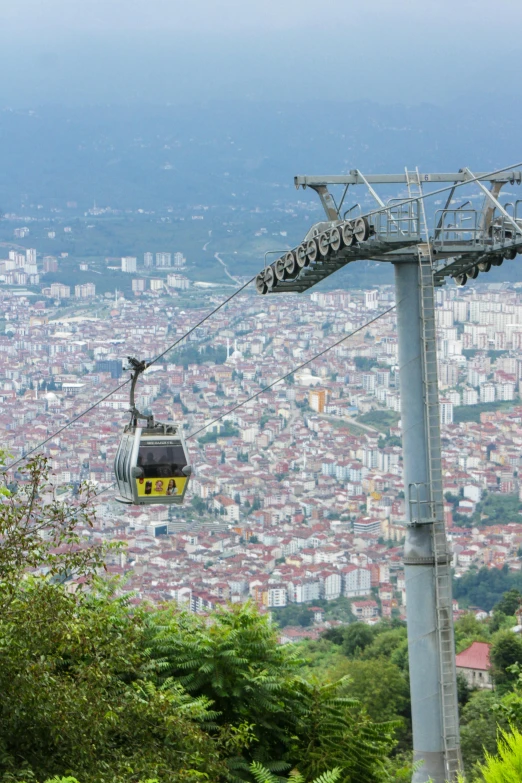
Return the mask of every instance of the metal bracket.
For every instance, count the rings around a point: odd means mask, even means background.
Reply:
[[[135,402],[135,390],[138,378],[151,364],[145,361],[141,361],[132,357],[127,357],[130,365],[127,369],[132,371],[131,377],[130,400],[131,426],[137,427],[138,419],[146,420],[147,424],[147,427],[154,427],[154,419],[153,415],[146,415],[141,413],[137,408]]]
[[[436,521],[432,512],[432,503],[429,499],[429,487],[425,482],[409,484],[408,488],[409,510],[409,521],[408,525],[414,527],[428,525],[433,525]]]
[[[463,170],[470,178],[475,180],[486,196],[504,217],[515,228],[516,232],[522,234],[522,229],[518,223],[514,220],[495,197],[492,192],[487,189],[475,176],[466,166]]]

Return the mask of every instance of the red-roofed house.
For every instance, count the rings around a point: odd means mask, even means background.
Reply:
[[[473,642],[473,644],[465,650],[456,655],[456,664],[457,672],[461,672],[465,677],[470,687],[482,689],[492,689],[493,685],[491,675],[491,665],[489,656],[491,644],[480,642]]]

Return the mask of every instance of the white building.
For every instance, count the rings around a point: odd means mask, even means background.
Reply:
[[[464,387],[462,395],[462,404],[467,406],[474,405],[478,404],[479,397],[477,392],[475,389],[468,387]]]
[[[371,593],[371,574],[369,569],[364,568],[351,564],[342,569],[343,591],[343,595],[347,597],[362,596],[367,595]]]
[[[121,268],[122,272],[131,273],[136,273],[137,269],[137,257],[122,257],[121,262]]]
[[[88,298],[94,298],[96,294],[95,284],[91,283],[83,283],[75,286],[75,297],[83,299]]]
[[[70,298],[71,294],[71,290],[70,287],[59,283],[52,283],[50,287],[50,296],[59,299],[66,298]]]
[[[496,392],[495,383],[486,383],[481,384],[480,389],[480,402],[485,403],[494,402],[496,398]]]
[[[156,255],[156,268],[166,268],[171,267],[172,261],[172,254],[165,252],[157,252]]]
[[[367,517],[358,519],[354,523],[354,535],[379,535],[381,532],[381,520]]]
[[[144,267],[147,268],[151,268],[153,265],[153,253],[151,252],[145,252],[144,255]]]
[[[302,578],[300,579],[295,579],[287,584],[288,599],[292,602],[299,603],[305,603],[320,599],[320,583],[319,579],[307,578]]]
[[[266,591],[263,591],[263,604],[269,607],[283,607],[287,605],[287,591],[285,586],[281,584],[275,585],[268,584]]]
[[[369,310],[374,310],[378,308],[378,289],[367,291],[364,292],[365,300],[365,308]]]
[[[186,290],[190,287],[190,282],[188,278],[182,275],[178,274],[169,274],[167,277],[167,286],[178,289],[182,290]]]
[[[440,420],[442,425],[447,424],[453,424],[453,404],[450,400],[446,399],[442,399],[439,404],[440,416]]]

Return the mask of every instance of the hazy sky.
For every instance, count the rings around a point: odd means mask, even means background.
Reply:
[[[0,0],[0,105],[28,106],[48,102],[70,103],[201,100],[213,98],[310,99],[322,98],[348,100],[365,98],[381,102],[434,102],[479,100],[486,95],[500,95],[519,101],[520,46],[516,32],[522,28],[522,0],[349,0],[154,0]]]

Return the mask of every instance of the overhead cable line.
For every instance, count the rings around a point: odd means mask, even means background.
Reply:
[[[21,457],[8,465],[2,470],[1,474],[5,474],[6,472],[25,460],[32,454],[37,451],[83,417],[120,390],[130,383],[131,378],[128,379],[116,387],[61,427]],[[254,276],[244,284],[209,313],[202,319],[156,357],[146,364],[148,367],[156,363],[185,339],[235,297],[251,284],[255,278]]]
[[[369,321],[330,345],[293,369],[243,401],[234,406],[202,427],[188,435],[186,439],[187,441],[230,414],[261,395],[272,388],[272,387],[288,378],[296,372],[322,356],[345,341],[377,321],[385,315],[391,312],[396,308],[396,303]]]
[[[265,387],[241,402],[231,408],[199,429],[187,436],[186,440],[193,438],[201,432],[224,418],[272,388],[272,387],[288,378],[296,372],[327,353],[331,350],[363,330],[384,316],[396,309],[396,303],[348,334],[344,336],[339,340],[333,343],[309,359],[294,368]],[[93,500],[113,488],[117,482],[113,483],[97,492],[89,500]]]

